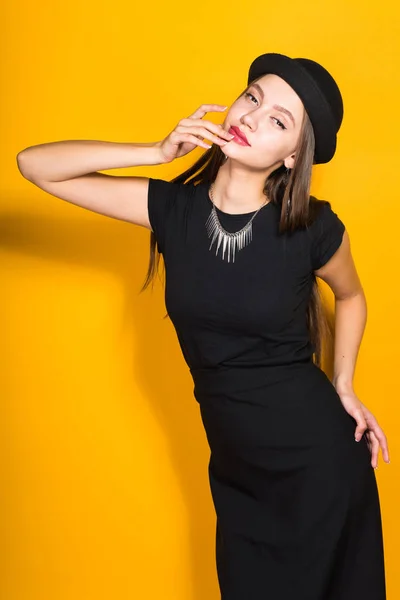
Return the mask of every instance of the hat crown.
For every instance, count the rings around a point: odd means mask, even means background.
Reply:
[[[301,66],[307,70],[309,74],[314,80],[330,106],[336,125],[336,131],[338,131],[342,123],[344,112],[343,100],[338,86],[331,74],[320,64],[310,59],[304,58],[296,58],[295,61],[301,64]]]

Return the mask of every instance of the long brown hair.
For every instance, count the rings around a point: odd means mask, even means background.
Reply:
[[[269,174],[265,182],[264,192],[271,202],[282,207],[279,227],[279,233],[292,232],[300,228],[308,227],[314,220],[321,202],[310,195],[311,179],[315,145],[313,127],[305,109],[294,165],[288,178],[284,164]],[[310,340],[314,350],[313,360],[320,367],[322,360],[322,353],[325,346],[331,340],[332,332],[323,304],[316,278],[313,273],[312,286],[307,311],[307,324]],[[180,183],[196,185],[200,183],[212,183],[216,178],[220,167],[224,162],[225,156],[219,145],[213,145],[211,149],[205,151],[192,166],[171,180],[172,183]],[[150,253],[148,270],[141,292],[145,290],[154,279],[158,271],[160,254],[157,250],[155,234],[150,231]]]

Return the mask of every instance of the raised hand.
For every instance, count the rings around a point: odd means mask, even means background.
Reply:
[[[216,104],[203,104],[190,116],[179,121],[176,127],[162,141],[157,143],[160,150],[161,162],[167,163],[188,153],[193,150],[197,145],[208,149],[212,146],[203,141],[206,139],[223,147],[227,143],[232,140],[234,136],[230,134],[224,129],[222,125],[215,124],[210,121],[201,119],[208,112],[223,112],[227,107]]]

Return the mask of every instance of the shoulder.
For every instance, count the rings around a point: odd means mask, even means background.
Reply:
[[[311,227],[314,223],[317,227],[319,224],[324,223],[338,216],[332,207],[331,202],[323,199],[319,199],[314,196],[310,196],[309,211],[310,223]]]
[[[156,197],[166,198],[171,197],[176,197],[185,195],[190,196],[193,192],[195,190],[195,186],[189,182],[190,183],[186,183],[178,182],[173,180],[169,181],[164,179],[149,177],[149,188],[148,192],[149,196]]]
[[[310,220],[309,229],[311,248],[311,252],[312,266],[314,270],[321,268],[331,257],[341,245],[345,228],[343,221],[333,209],[331,203],[326,200],[320,200],[312,196],[310,200],[309,211]]]
[[[344,230],[345,227],[343,222],[337,213],[332,207],[331,203],[326,200],[321,200],[312,196],[310,200],[309,209],[309,229],[312,234],[312,237],[318,237],[318,235],[322,235],[330,229],[335,228]]]
[[[170,227],[178,228],[185,218],[192,205],[195,196],[196,186],[190,183],[177,182],[173,180],[169,181],[162,179],[149,177],[148,198],[148,215],[151,228],[156,238],[159,251],[163,254],[166,241],[166,234]]]
[[[148,199],[148,208],[151,213],[159,213],[164,220],[174,209],[188,205],[190,199],[194,198],[196,187],[190,183],[184,183],[155,178],[149,178]]]

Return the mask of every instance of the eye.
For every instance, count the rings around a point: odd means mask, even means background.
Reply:
[[[282,130],[286,130],[287,129],[285,125],[278,119],[274,117],[271,118],[274,119],[278,125]],[[250,97],[255,100],[256,100],[257,103],[257,98],[252,94],[249,92],[245,92],[244,96],[246,97]]]
[[[278,119],[274,117],[272,117],[277,123],[280,128],[281,126],[281,129],[285,130],[286,128],[286,126]]]
[[[254,95],[248,92],[245,92],[244,96],[245,95],[247,97],[251,97],[255,99],[256,100],[257,100]]]

